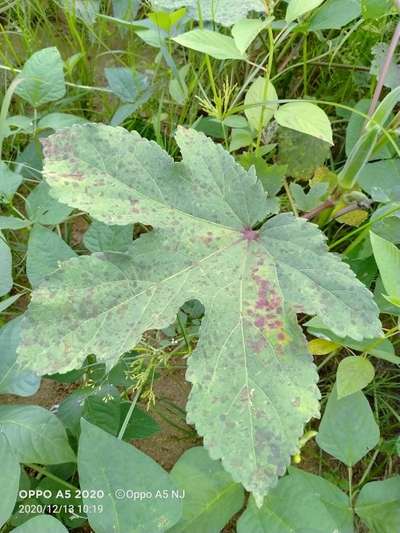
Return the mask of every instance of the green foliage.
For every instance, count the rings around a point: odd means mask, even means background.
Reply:
[[[0,430],[4,434],[20,462],[32,463],[53,464],[65,463],[76,459],[69,445],[65,431],[61,423],[54,414],[38,406],[18,405],[0,405]]]
[[[176,9],[186,5],[191,16],[198,20],[213,20],[225,26],[230,26],[241,19],[245,18],[249,11],[265,12],[265,5],[263,0],[219,0],[216,2],[213,0],[204,0],[200,3],[196,0],[152,0],[152,4],[154,8],[162,10],[171,9]]]
[[[22,525],[12,530],[17,533],[36,533],[40,530],[40,533],[67,533],[68,530],[62,525],[62,523],[53,517],[48,515],[42,515],[30,519]]]
[[[273,118],[274,114],[278,107],[278,103],[273,102],[278,100],[278,96],[272,83],[270,81],[266,86],[266,81],[264,77],[257,77],[250,86],[246,94],[244,103],[245,105],[245,115],[250,125],[255,131],[259,131],[261,128],[265,128],[269,121]],[[266,106],[256,105],[265,101],[268,102]]]
[[[307,13],[322,4],[323,0],[291,0],[288,6],[286,14],[286,22],[290,23],[306,14]]]
[[[345,533],[353,533],[352,513],[348,506],[348,497],[335,486],[322,478],[295,468],[289,467],[289,475],[280,480],[276,488],[271,491],[260,509],[256,506],[254,500],[250,500],[248,507],[239,520],[238,525],[238,533],[289,533],[293,532],[300,533],[323,533],[336,530]]]
[[[361,390],[369,384],[373,380],[375,373],[374,367],[366,358],[358,356],[350,356],[352,357],[347,357],[340,362],[337,372],[337,396],[339,400],[344,397],[351,395]]]
[[[18,78],[20,81],[16,88],[15,93],[28,102],[33,107],[38,107],[49,102],[55,101],[63,97],[66,91],[63,69],[63,63],[57,48],[51,47],[39,51],[32,55],[25,64]]]
[[[20,341],[20,336],[22,316],[10,321],[0,329],[0,349],[1,353],[0,366],[0,394],[12,394],[22,396],[29,396],[33,394],[38,390],[40,383],[40,378],[29,371],[19,369],[16,362],[16,353],[17,347]]]
[[[0,433],[0,459],[2,467],[2,476],[6,483],[2,482],[0,489],[0,527],[6,523],[13,510],[17,498],[20,476],[20,467],[16,457],[6,435]]]
[[[373,233],[372,232],[370,237],[375,259],[378,265],[384,287],[388,294],[389,301],[395,305],[400,306],[400,281],[398,273],[400,268],[400,250],[395,245]]]
[[[307,102],[292,102],[282,106],[275,112],[275,118],[278,124],[283,127],[292,129],[299,132],[315,137],[331,145],[333,145],[331,124],[328,118],[324,111],[314,104]]]
[[[182,514],[180,498],[174,498],[173,491],[176,490],[165,471],[150,458],[131,445],[120,441],[82,419],[82,430],[80,439],[78,459],[81,487],[90,494],[91,489],[103,490],[107,497],[82,498],[89,505],[103,505],[103,512],[89,514],[89,523],[97,533],[108,533],[112,531],[119,533],[133,533],[164,532],[177,523]],[[130,495],[130,492],[137,494],[136,498]]]
[[[138,341],[145,330],[168,326],[185,300],[200,299],[207,310],[198,347],[189,360],[188,378],[193,384],[188,410],[188,419],[195,424],[213,458],[222,458],[224,466],[260,499],[284,470],[301,434],[303,424],[318,413],[316,375],[302,334],[288,305],[310,314],[322,314],[328,327],[359,339],[380,334],[380,326],[371,296],[338,258],[327,253],[323,238],[316,227],[286,214],[270,219],[258,232],[251,228],[269,212],[264,193],[252,170],[246,172],[223,149],[193,130],[179,129],[177,136],[184,162],[176,163],[156,145],[121,129],[90,125],[74,127],[51,137],[45,143],[45,175],[54,195],[61,201],[85,210],[102,222],[126,224],[139,221],[157,228],[134,242],[128,254],[86,257],[70,260],[35,292],[27,319],[19,360],[41,373],[74,369],[86,356],[90,339],[90,351],[109,364]],[[231,377],[230,388],[226,388],[225,376],[229,367]],[[327,269],[334,278],[336,287],[323,274]],[[46,346],[40,342],[42,329],[46,331]],[[248,459],[244,459],[248,447],[254,451]],[[260,360],[268,371],[260,373]],[[98,153],[106,154],[105,159],[99,160]]]
[[[318,445],[325,451],[339,460],[348,466],[352,466],[362,459],[368,452],[376,446],[379,440],[379,429],[375,421],[374,416],[366,398],[361,391],[339,399],[337,393],[337,388],[335,387],[330,394],[320,426],[317,438]]]
[[[183,501],[183,515],[181,520],[171,529],[169,533],[219,533],[232,516],[242,508],[244,501],[244,492],[241,486],[233,481],[230,475],[226,473],[219,462],[211,460],[206,450],[200,446],[188,450],[182,455],[171,471],[171,479],[181,491],[185,491],[185,497]]]
[[[375,481],[365,484],[361,490],[357,500],[355,509],[357,513],[367,525],[372,533],[392,533],[398,526],[400,519],[400,476],[395,476],[383,481]]]

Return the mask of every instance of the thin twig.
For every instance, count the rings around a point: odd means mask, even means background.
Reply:
[[[331,198],[329,198],[326,200],[318,206],[308,212],[304,213],[301,217],[309,220],[313,219],[313,218],[326,209],[335,206],[335,201]]]
[[[379,73],[377,83],[371,103],[368,113],[369,116],[372,116],[376,109],[384,86],[384,83],[386,79],[397,47],[400,41],[400,21],[399,21],[393,34],[391,42],[387,51],[385,59],[381,69]],[[396,5],[400,11],[400,0],[395,0]]]

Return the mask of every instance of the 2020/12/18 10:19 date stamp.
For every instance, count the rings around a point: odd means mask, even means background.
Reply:
[[[75,491],[68,489],[51,490],[49,489],[38,489],[20,490],[18,496],[21,501],[18,506],[18,512],[23,514],[40,513],[44,513],[57,514],[62,512],[74,515],[101,513],[105,510],[102,501],[109,498],[120,501],[125,500],[136,502],[141,502],[156,499],[185,499],[185,490],[176,490],[160,489],[153,491],[143,491],[127,488],[117,488],[112,491],[107,493],[101,489],[77,489]]]

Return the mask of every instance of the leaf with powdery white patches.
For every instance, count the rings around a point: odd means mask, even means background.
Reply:
[[[189,421],[194,423],[212,459],[222,459],[223,466],[254,495],[258,503],[285,470],[297,448],[305,423],[318,412],[317,374],[293,310],[307,308],[311,314],[330,311],[324,300],[331,299],[333,309],[330,325],[347,332],[358,331],[358,336],[378,334],[377,311],[370,294],[336,256],[331,256],[317,227],[286,214],[273,218],[259,230],[254,230],[268,214],[268,201],[253,169],[246,171],[220,146],[195,130],[178,129],[176,137],[183,159],[178,164],[157,145],[123,129],[97,125],[73,126],[45,140],[45,176],[54,196],[61,202],[89,212],[94,218],[109,224],[131,224],[139,221],[155,228],[131,244],[125,253],[106,252],[69,260],[34,291],[24,327],[18,359],[40,373],[65,372],[79,366],[90,352],[110,365],[137,343],[146,330],[166,327],[174,321],[178,310],[188,300],[198,299],[205,307],[198,346],[188,361],[187,377],[193,385],[187,408]],[[338,288],[317,274],[320,260],[338,276]],[[363,310],[344,325],[350,300],[355,310]],[[300,256],[297,271],[291,264],[294,252]],[[298,287],[304,285],[305,295]]]

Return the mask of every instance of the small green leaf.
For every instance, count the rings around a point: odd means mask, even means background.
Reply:
[[[253,137],[251,133],[248,129],[232,129],[230,145],[229,146],[229,151],[232,152],[237,150],[241,148],[247,147],[251,145],[253,141]]]
[[[9,169],[9,168],[4,162],[0,161],[0,205],[2,202],[2,200],[9,202],[21,184],[23,179],[21,175]]]
[[[286,22],[290,23],[312,10],[321,5],[324,0],[290,0],[287,10],[286,15]]]
[[[273,19],[270,17],[265,20],[257,19],[242,19],[235,23],[231,31],[233,37],[236,45],[240,52],[244,55],[247,49],[261,31],[270,25]]]
[[[315,137],[332,145],[333,144],[332,135],[332,130],[329,119],[323,110],[314,104],[307,102],[299,102],[288,103],[280,107],[275,113],[275,118],[280,126],[286,127]]]
[[[7,521],[13,511],[16,500],[17,500],[20,477],[20,465],[11,447],[6,435],[0,433],[0,458],[2,481],[0,485],[0,527],[2,527]]]
[[[24,80],[16,87],[15,94],[27,101],[31,106],[36,108],[46,103],[54,101],[64,97],[66,90],[63,69],[63,61],[56,47],[50,47],[35,52],[27,61],[17,79]]]
[[[290,190],[296,205],[301,211],[308,211],[313,209],[320,204],[326,195],[328,191],[329,183],[318,183],[310,187],[310,189],[306,194],[300,184],[294,183],[290,183]]]
[[[213,461],[203,447],[196,447],[188,450],[182,455],[171,471],[171,478],[180,490],[185,492],[185,497],[183,501],[183,518],[168,533],[219,533],[234,514],[240,510],[244,501],[244,491],[240,484],[233,481],[231,477],[223,468],[219,461]]]
[[[75,252],[65,242],[58,234],[36,223],[32,229],[29,237],[26,262],[26,273],[32,287],[36,287],[42,279],[59,268],[61,262],[76,256]]]
[[[400,250],[392,243],[371,232],[370,237],[375,259],[377,263],[385,289],[390,298],[400,299]]]
[[[349,467],[355,464],[377,445],[380,436],[379,429],[370,406],[362,392],[358,392],[338,400],[336,387],[334,387],[330,393],[323,417],[320,425],[318,434],[316,438],[318,444],[323,450],[342,462]]]
[[[84,492],[94,488],[105,491],[105,498],[83,498],[84,504],[93,505],[101,504],[105,508],[103,513],[91,513],[88,517],[90,525],[98,533],[161,533],[171,528],[182,516],[182,502],[172,495],[176,489],[171,482],[169,476],[157,463],[130,444],[121,441],[82,419],[78,458],[78,465],[81,487]],[[130,492],[144,495],[142,499],[130,497]],[[168,497],[162,496],[165,490]]]
[[[120,427],[121,421],[120,422],[121,415],[120,398],[111,399],[107,398],[107,399],[102,398],[98,395],[90,395],[86,398],[83,410],[82,415],[87,421],[112,435],[116,436]]]
[[[202,29],[195,29],[173,38],[174,41],[183,46],[209,55],[217,59],[225,60],[228,59],[235,59],[242,60],[246,57],[237,47],[233,38],[214,31]]]
[[[368,359],[360,356],[350,356],[341,361],[338,367],[336,381],[337,379],[337,390],[338,400],[361,390],[367,386],[373,379],[375,374],[375,369]]]
[[[357,498],[355,509],[356,513],[369,528],[370,533],[395,533],[398,529],[400,522],[400,476],[395,476],[382,481],[372,481],[363,486]]]
[[[116,68],[106,68],[104,72],[110,88],[114,94],[120,98],[122,102],[131,103],[136,103],[139,99],[141,104],[146,101],[143,97],[145,93],[147,100],[151,94],[148,77],[129,68],[118,67]]]
[[[48,515],[39,515],[29,520],[11,531],[14,533],[68,533],[68,531],[61,522],[52,516]]]
[[[62,424],[57,417],[42,407],[25,405],[0,405],[0,432],[5,434],[9,442],[19,461],[25,463],[56,464],[76,461],[73,452],[69,445],[65,431]]]
[[[264,128],[273,117],[278,107],[278,97],[275,88],[270,81],[266,87],[266,82],[264,77],[257,77],[250,86],[246,94],[244,104],[245,104],[245,108],[244,112],[248,120],[251,127],[257,132],[261,129]],[[265,101],[265,105],[261,104]]]

